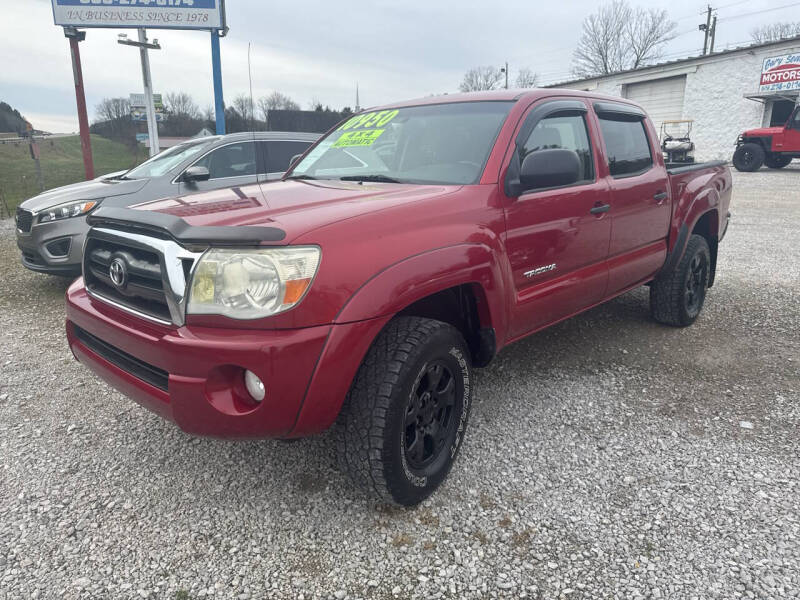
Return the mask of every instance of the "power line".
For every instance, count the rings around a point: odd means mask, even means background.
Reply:
[[[724,21],[736,19],[757,14],[761,14],[794,6],[800,5],[800,2],[795,2],[790,4],[784,5],[777,7],[744,13],[736,14],[731,16],[725,17],[719,19],[720,21]]]

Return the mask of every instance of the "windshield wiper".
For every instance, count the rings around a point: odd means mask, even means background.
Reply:
[[[305,174],[300,174],[296,175],[292,175],[285,178],[285,180],[316,180],[317,178],[313,176]]]
[[[340,180],[345,181],[372,182],[397,183],[403,183],[399,180],[382,174],[372,174],[368,175],[356,175],[340,177]]]

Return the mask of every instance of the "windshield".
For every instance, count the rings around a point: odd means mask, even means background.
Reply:
[[[206,139],[201,141],[186,142],[165,150],[124,174],[124,178],[133,179],[155,177],[163,175],[187,159],[198,154],[211,146],[215,141]]]
[[[428,105],[363,113],[350,119],[326,137],[289,173],[288,178],[309,179],[346,179],[350,180],[446,184],[470,184],[478,181],[500,128],[509,112],[513,102],[486,101]]]

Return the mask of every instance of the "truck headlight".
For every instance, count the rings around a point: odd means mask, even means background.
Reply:
[[[321,252],[316,246],[297,246],[295,247],[247,249],[209,249],[199,260],[193,273],[187,307],[187,314],[216,314],[238,319],[256,319],[276,314],[290,309],[301,301],[311,285],[319,264]]]
[[[44,223],[83,215],[88,213],[99,204],[100,200],[93,200],[91,201],[81,201],[66,203],[41,211],[38,218],[40,223]]]

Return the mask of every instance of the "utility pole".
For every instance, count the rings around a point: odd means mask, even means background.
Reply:
[[[713,20],[711,28],[710,41],[710,53],[714,52],[715,37],[717,20],[717,16],[715,13]]]
[[[79,31],[74,27],[64,27],[64,34],[70,41],[70,45],[78,116],[81,145],[86,180],[94,180],[94,169],[85,96],[79,48],[78,44],[85,39],[86,31]]]
[[[699,24],[699,30],[704,32],[705,36],[704,38],[703,55],[706,55],[708,52],[708,44],[711,25],[712,8],[709,4],[707,7],[707,20],[705,24]]]
[[[119,34],[118,43],[131,46],[139,47],[140,53],[147,119],[150,148],[150,156],[153,156],[159,152],[159,143],[158,136],[157,121],[154,104],[151,73],[148,51],[149,49],[158,50],[162,49],[157,39],[150,43],[147,40],[145,28],[138,28],[138,42],[128,40],[126,34]]]
[[[509,63],[505,62],[505,67],[501,70],[505,75],[505,89],[508,89],[508,64]]]

